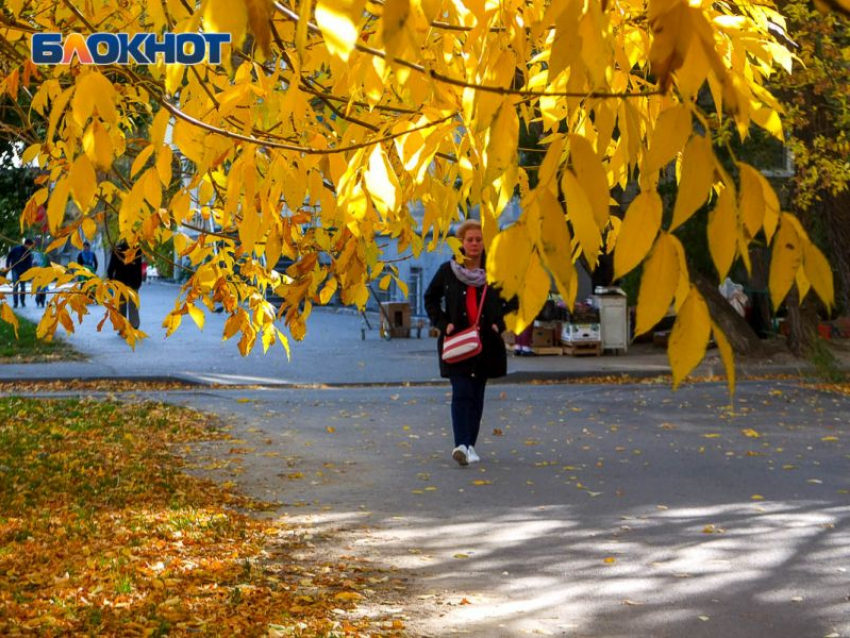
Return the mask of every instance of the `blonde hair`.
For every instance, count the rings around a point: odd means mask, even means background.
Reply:
[[[471,219],[467,219],[458,227],[455,234],[458,239],[463,240],[467,232],[472,229],[476,229],[480,231],[482,229],[481,224],[478,220]]]

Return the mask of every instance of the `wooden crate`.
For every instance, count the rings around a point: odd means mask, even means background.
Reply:
[[[591,342],[578,342],[568,343],[563,345],[563,352],[565,355],[576,356],[600,356],[602,352],[601,343],[600,341],[593,341]]]
[[[563,348],[559,346],[542,346],[540,347],[532,347],[533,353],[538,356],[557,355],[563,355]]]

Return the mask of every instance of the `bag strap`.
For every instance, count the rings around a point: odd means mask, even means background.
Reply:
[[[483,306],[487,291],[488,287],[487,284],[485,284],[479,304],[477,316],[474,325],[478,326],[483,310]]]

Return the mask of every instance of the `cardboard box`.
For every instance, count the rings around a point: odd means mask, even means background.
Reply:
[[[532,342],[531,346],[535,348],[538,347],[550,347],[555,345],[555,332],[550,328],[540,328],[534,327],[532,335]]]
[[[560,335],[560,339],[562,343],[584,343],[601,341],[600,323],[564,323]]]

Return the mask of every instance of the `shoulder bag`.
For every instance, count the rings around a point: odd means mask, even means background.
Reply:
[[[442,358],[446,363],[453,364],[474,357],[482,351],[479,323],[482,314],[483,306],[487,290],[487,286],[485,285],[479,305],[477,316],[470,327],[461,331],[445,336],[443,345]]]

